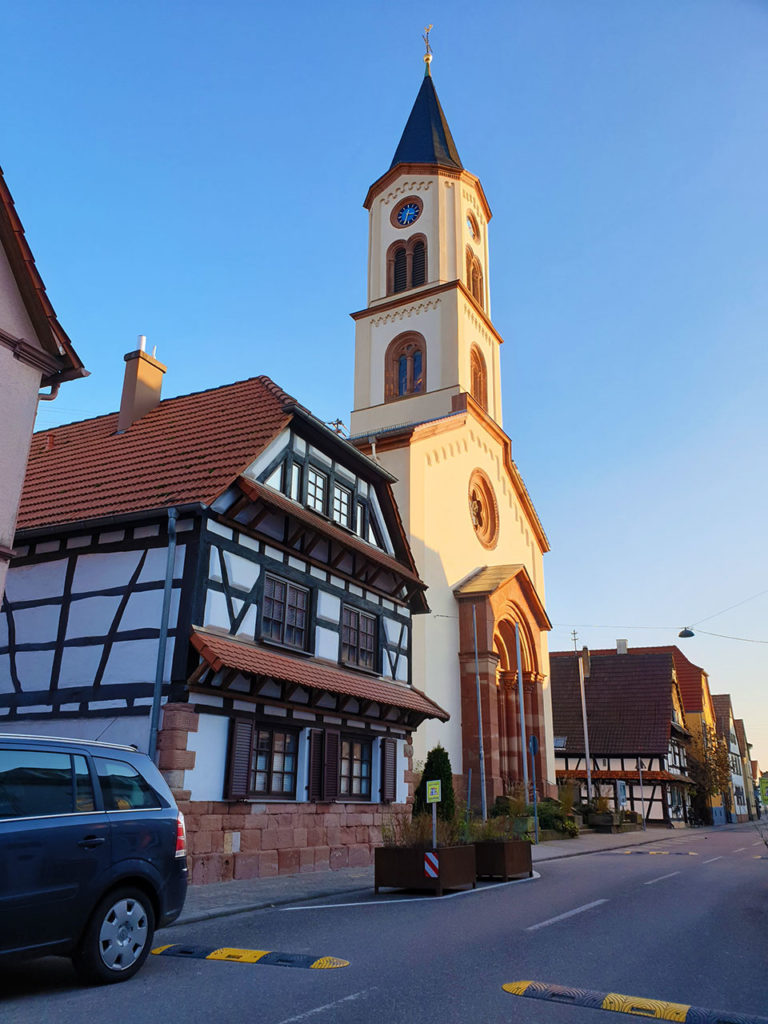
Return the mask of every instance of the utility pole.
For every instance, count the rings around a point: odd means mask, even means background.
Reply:
[[[591,764],[588,729],[584,680],[590,676],[590,659],[588,647],[584,646],[581,653],[577,658],[578,664],[584,738],[586,770],[587,776],[587,801],[591,800],[592,789]]]

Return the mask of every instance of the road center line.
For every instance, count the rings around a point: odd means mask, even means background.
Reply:
[[[346,1002],[355,1000],[371,992],[376,991],[376,987],[351,994],[331,1003],[320,1006],[293,1017],[285,1019],[278,1024],[292,1024],[295,1022],[303,1021],[316,1014],[324,1012]]]
[[[739,852],[743,852],[748,848],[744,847],[743,848],[739,848],[734,850],[733,852],[735,853]]]
[[[722,859],[722,855],[720,855],[707,860],[701,863],[706,864],[707,864],[711,863],[720,859]]]
[[[680,871],[676,871],[670,873],[648,881],[642,884],[647,885],[654,884],[659,881],[667,879],[681,873]]]
[[[607,902],[607,899],[600,899],[586,904],[550,919],[538,923],[525,929],[528,931],[536,930],[576,915]]]

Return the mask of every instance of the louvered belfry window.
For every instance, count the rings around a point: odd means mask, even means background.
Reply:
[[[416,287],[424,284],[426,280],[426,247],[423,241],[417,241],[413,247],[412,258],[412,286]]]
[[[407,286],[407,258],[405,246],[396,250],[394,260],[394,292],[399,292],[405,290]]]

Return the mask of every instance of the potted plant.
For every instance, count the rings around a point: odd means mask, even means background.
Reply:
[[[620,831],[621,817],[621,812],[617,812],[611,811],[609,797],[604,795],[599,795],[595,803],[594,810],[588,814],[588,825],[599,832],[606,832],[611,833]]]
[[[420,785],[417,789],[413,817],[407,810],[395,811],[382,825],[383,846],[374,849],[374,887],[377,894],[381,886],[432,891],[440,897],[444,890],[476,885],[475,847],[467,842],[462,822],[456,818],[450,762],[447,752],[439,745],[428,754]],[[437,804],[437,844],[433,844],[431,808],[426,804],[426,782],[440,779],[442,801]],[[436,863],[427,864],[425,854],[435,854]]]
[[[511,877],[524,876],[531,877],[533,873],[530,840],[516,837],[514,830],[514,819],[507,816],[495,816],[484,822],[470,822],[470,833],[475,847],[476,869],[477,877],[495,877],[507,882]]]
[[[510,789],[509,794],[497,798],[491,812],[492,817],[509,817],[512,821],[512,826],[514,835],[521,838],[534,832],[535,825],[532,807],[528,804],[523,785],[517,782]]]

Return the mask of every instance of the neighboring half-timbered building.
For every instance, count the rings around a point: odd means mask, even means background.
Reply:
[[[593,793],[588,796],[606,796],[613,809],[628,809],[644,815],[648,823],[671,826],[689,823],[691,783],[686,770],[686,742],[690,739],[671,652],[645,654],[594,652],[590,659],[590,673],[584,684]],[[588,799],[584,733],[578,663],[580,655],[575,652],[550,652],[553,702],[554,738],[558,783],[574,783],[577,799]]]
[[[163,365],[142,350],[128,355],[121,412],[37,434],[33,443],[0,625],[0,729],[105,738],[152,748],[188,816],[194,881],[368,863],[380,832],[382,805],[407,801],[412,733],[425,718],[447,719],[446,713],[411,685],[412,616],[428,608],[392,495],[390,476],[264,377],[160,402]]]

